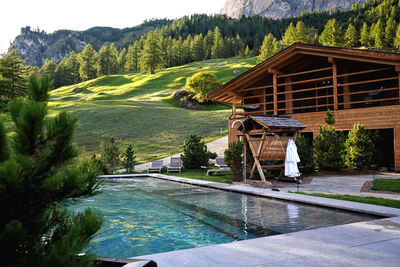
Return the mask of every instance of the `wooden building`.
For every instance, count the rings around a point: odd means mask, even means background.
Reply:
[[[232,114],[229,120],[229,126],[235,120],[251,115],[289,115],[308,127],[305,131],[316,135],[321,125],[325,124],[324,119],[329,108],[334,115],[336,120],[334,128],[345,131],[352,129],[354,123],[358,122],[363,124],[366,129],[377,129],[389,131],[389,135],[393,142],[385,148],[387,153],[393,154],[395,170],[400,172],[400,54],[302,44],[296,43],[211,92],[207,95],[208,99],[232,103]],[[229,127],[229,141],[235,141],[242,134],[240,130]]]

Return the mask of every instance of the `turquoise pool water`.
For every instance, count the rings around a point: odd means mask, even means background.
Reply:
[[[103,187],[103,193],[83,200],[70,206],[71,210],[78,212],[87,207],[96,207],[105,213],[106,220],[101,234],[96,236],[91,245],[92,250],[99,256],[114,257],[130,257],[217,244],[272,235],[374,219],[366,215],[354,214],[333,210],[235,193],[184,184],[146,177],[109,180]]]

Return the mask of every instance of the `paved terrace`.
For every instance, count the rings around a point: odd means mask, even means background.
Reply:
[[[136,258],[151,260],[155,261],[160,267],[167,266],[396,266],[400,266],[400,209],[391,208],[366,204],[287,193],[288,192],[278,192],[267,189],[255,188],[242,185],[233,185],[155,174],[151,174],[152,177],[214,188],[304,203],[378,215],[388,218],[310,230],[223,244],[163,253],[141,256]],[[119,175],[118,177],[130,177],[134,175]],[[107,177],[117,177],[115,176],[103,176]]]

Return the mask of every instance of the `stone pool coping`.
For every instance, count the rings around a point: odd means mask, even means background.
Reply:
[[[283,192],[278,192],[267,189],[256,188],[240,185],[234,185],[156,174],[141,174],[137,175],[119,175],[101,176],[105,178],[123,178],[148,176],[156,178],[242,193],[291,201],[376,215],[389,218],[367,221],[284,234],[195,248],[141,256],[135,258],[155,261],[159,267],[169,266],[291,266],[400,266],[400,209],[372,205]],[[124,266],[145,266],[128,264]]]
[[[364,213],[382,217],[393,217],[400,216],[400,209],[393,208],[369,204],[360,203],[313,196],[299,194],[289,193],[281,191],[273,191],[270,189],[258,188],[242,185],[236,185],[224,183],[220,183],[208,181],[164,175],[162,174],[151,174],[131,174],[109,175],[102,175],[101,178],[114,178],[145,177],[151,177],[166,180],[183,183],[200,186],[223,190],[240,193],[250,194],[252,195],[277,199],[302,203],[337,209],[345,210],[353,212]]]

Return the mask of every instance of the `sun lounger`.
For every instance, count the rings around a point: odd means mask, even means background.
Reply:
[[[231,169],[225,162],[224,158],[218,157],[217,156],[215,166],[219,167],[221,170],[222,171],[230,171]]]
[[[224,158],[216,158],[216,161],[215,166],[219,167],[219,169],[211,169],[207,170],[207,176],[213,175],[217,175],[221,173],[222,172],[226,172],[231,171],[231,169],[225,162]]]
[[[171,157],[171,160],[170,165],[169,167],[168,165],[167,172],[174,171],[179,171],[177,172],[181,173],[182,166],[182,162],[180,157]]]
[[[163,160],[156,160],[152,162],[150,167],[147,170],[148,174],[150,172],[157,172],[161,173],[161,170],[163,166]]]

